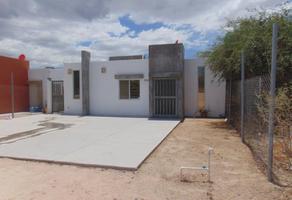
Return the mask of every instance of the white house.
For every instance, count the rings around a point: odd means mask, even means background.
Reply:
[[[84,115],[115,116],[170,117],[182,118],[186,116],[191,117],[206,115],[210,117],[221,117],[225,115],[225,81],[220,81],[216,79],[202,58],[194,59],[184,59],[184,50],[182,44],[168,44],[166,45],[153,45],[149,46],[149,59],[145,59],[141,56],[111,57],[109,61],[90,61],[90,54],[83,51],[81,63],[65,63],[63,69],[49,69],[49,75],[41,71],[46,69],[31,69],[29,77],[30,81],[37,80],[41,80],[43,85],[43,106],[47,106],[47,112],[58,111],[52,107],[63,109],[65,114]],[[54,81],[60,83],[64,83],[56,88]]]

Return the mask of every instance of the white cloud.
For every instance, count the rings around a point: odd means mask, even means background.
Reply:
[[[249,14],[246,9],[258,7],[272,7],[284,0],[211,0],[207,1],[203,0],[152,0],[142,1],[126,0],[122,1],[90,0],[85,1],[77,0],[0,0],[0,54],[7,55],[15,57],[22,53],[26,54],[34,67],[42,65],[62,65],[63,62],[80,61],[80,49],[87,49],[91,51],[93,59],[107,59],[108,56],[117,55],[142,54],[147,52],[147,48],[149,44],[163,43],[171,43],[178,40],[184,43],[187,49],[202,45],[206,45],[209,42],[205,38],[200,36],[199,33],[208,33],[211,31],[217,30],[226,22],[226,18],[233,18]],[[137,34],[120,24],[117,18],[129,14],[131,19],[137,23],[142,23],[161,22],[166,25],[157,29],[143,31]],[[83,47],[79,45],[82,41],[93,41],[89,47]],[[120,37],[114,37],[108,33],[113,33]],[[198,36],[193,38],[195,32]]]

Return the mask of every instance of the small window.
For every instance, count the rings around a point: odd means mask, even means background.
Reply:
[[[73,71],[73,98],[75,99],[79,99],[80,97],[80,72],[78,71]]]
[[[200,110],[205,110],[205,68],[203,67],[198,67],[198,106]]]
[[[121,80],[119,81],[120,89],[120,99],[138,99],[140,96],[140,81],[138,80]]]
[[[205,67],[198,67],[198,85],[199,91],[200,93],[204,93],[205,91]]]

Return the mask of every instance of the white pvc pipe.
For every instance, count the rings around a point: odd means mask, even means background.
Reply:
[[[183,170],[185,169],[196,170],[206,170],[208,173],[208,182],[211,182],[211,153],[213,150],[213,148],[209,147],[208,150],[208,164],[206,168],[206,166],[198,167],[188,167],[184,166],[180,167],[180,180],[182,181],[183,174]]]

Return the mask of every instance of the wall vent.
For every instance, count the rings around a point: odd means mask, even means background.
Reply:
[[[101,68],[101,73],[106,73],[106,68],[104,67]]]
[[[71,75],[73,72],[73,70],[72,69],[68,69],[67,72],[67,74]]]

